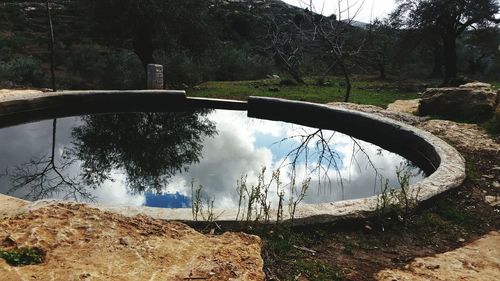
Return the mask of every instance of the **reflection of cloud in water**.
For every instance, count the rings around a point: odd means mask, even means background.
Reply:
[[[204,187],[204,197],[215,198],[215,207],[237,207],[238,196],[236,190],[236,183],[243,175],[247,175],[247,185],[255,185],[262,167],[267,167],[265,176],[268,181],[273,170],[290,161],[290,156],[286,159],[288,152],[300,144],[300,139],[291,137],[306,133],[312,133],[318,130],[297,125],[247,118],[245,112],[218,110],[209,114],[209,118],[216,123],[218,134],[213,137],[204,139],[202,155],[199,163],[191,165],[188,172],[175,175],[164,190],[177,196],[163,197],[164,201],[156,200],[150,195],[131,194],[127,187],[125,174],[118,170],[112,170],[112,180],[107,180],[97,189],[91,191],[97,202],[111,204],[143,205],[147,202],[171,202],[177,198],[185,201],[191,194],[191,183],[193,179]],[[316,138],[309,143],[310,157],[306,167],[304,155],[299,157],[296,165],[297,185],[307,178],[311,178],[310,187],[304,202],[313,203],[365,197],[374,195],[376,189],[380,187],[380,181],[370,165],[376,166],[379,175],[390,179],[391,186],[396,186],[395,168],[405,160],[398,155],[381,150],[376,146],[361,141],[357,141],[362,147],[361,151],[350,137],[336,132],[329,143],[336,153],[339,166],[338,172],[332,168],[320,174],[311,172],[318,159],[314,155]],[[0,130],[2,145],[0,149],[0,169],[4,170],[26,162],[33,156],[49,155],[51,146],[52,121],[44,121]],[[71,128],[80,124],[80,118],[73,118],[58,119],[56,152],[58,157],[72,145]],[[9,177],[1,177],[0,182],[0,192],[5,193],[9,188]],[[80,174],[80,161],[72,166],[65,172],[72,175]],[[281,168],[281,181],[285,184],[289,183],[287,176],[287,165]],[[273,185],[268,197],[275,205],[277,201],[277,193]],[[342,178],[343,190],[339,183],[338,175]],[[326,139],[332,132],[324,131]],[[26,193],[19,191],[15,196],[21,196]],[[422,177],[415,177],[414,182]],[[323,168],[328,164],[322,162]]]
[[[289,138],[301,134],[310,134],[318,130],[291,124],[273,122],[261,120],[247,119],[243,112],[217,111],[209,117],[217,123],[218,136],[212,139],[207,139],[204,143],[203,158],[199,163],[190,167],[189,173],[176,176],[174,181],[168,187],[168,191],[178,191],[188,197],[191,193],[191,182],[193,178],[204,187],[204,195],[215,199],[215,206],[220,207],[236,207],[238,198],[236,190],[236,182],[242,175],[247,174],[247,186],[256,185],[261,168],[266,167],[266,179],[270,181],[271,171],[289,162],[290,158],[284,159],[287,153],[301,143],[299,138]],[[397,186],[395,175],[396,167],[405,160],[396,154],[385,151],[381,152],[379,147],[357,140],[362,147],[361,151],[349,136],[335,132],[330,144],[338,155],[339,171],[331,168],[321,174],[315,173],[311,174],[310,170],[316,167],[317,160],[314,156],[314,141],[309,142],[310,156],[307,169],[302,155],[296,167],[297,185],[299,189],[301,182],[311,176],[310,188],[304,202],[311,203],[334,201],[372,196],[380,189],[380,176],[390,179],[391,186]],[[290,181],[287,171],[288,166],[284,165],[281,169],[280,179],[286,186]],[[268,195],[270,199],[275,205],[278,199],[275,184]],[[379,175],[371,167],[372,163],[377,168]],[[339,174],[342,179],[343,190],[340,185]],[[325,132],[325,139],[332,132]],[[371,164],[368,160],[367,154],[370,158]]]
[[[256,127],[254,122],[248,122],[243,112],[219,111],[210,115],[210,119],[216,121],[218,134],[216,137],[206,139],[203,145],[204,146],[200,163],[191,166],[188,173],[178,175],[174,178],[172,183],[168,185],[168,191],[178,191],[182,194],[191,195],[191,183],[192,179],[196,180],[197,184],[201,184],[206,192],[205,196],[216,198],[215,203],[217,206],[223,202],[231,202],[234,207],[233,198],[237,199],[236,186],[236,181],[244,174],[248,175],[249,183],[256,182],[258,174],[263,167],[272,165],[272,153],[270,149],[266,148],[255,148],[255,132],[268,132],[273,133],[277,132],[270,126],[266,126],[269,122],[260,123]]]

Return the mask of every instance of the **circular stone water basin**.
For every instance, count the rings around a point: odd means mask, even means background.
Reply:
[[[97,202],[96,207],[129,215],[141,213],[164,219],[193,220],[192,206],[208,208],[216,220],[241,219],[241,212],[251,199],[257,209],[267,205],[272,209],[281,203],[289,205],[300,202],[294,212],[296,220],[304,223],[328,221],[341,217],[358,217],[374,211],[380,203],[379,193],[406,185],[410,195],[421,201],[459,185],[463,180],[465,173],[464,161],[457,151],[433,135],[389,119],[358,112],[309,103],[251,97],[248,103],[205,99],[186,98],[183,92],[153,91],[105,91],[101,92],[67,92],[36,94],[26,97],[12,97],[0,103],[0,137],[2,144],[0,151],[0,192],[33,200],[44,198],[73,199]],[[275,211],[271,209],[270,220],[276,219]],[[289,218],[285,211],[282,218]]]

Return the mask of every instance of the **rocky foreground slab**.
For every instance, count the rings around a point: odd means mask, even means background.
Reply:
[[[482,281],[498,280],[498,274],[500,270],[500,233],[495,231],[461,248],[434,256],[430,257],[418,258],[401,269],[389,269],[379,272],[376,276],[377,280],[419,281],[436,280],[459,280]]]
[[[0,222],[0,244],[3,249],[15,247],[37,247],[45,252],[44,263],[20,267],[13,267],[0,258],[0,279],[13,281],[18,280],[264,280],[263,263],[261,256],[261,241],[259,237],[240,233],[226,233],[219,236],[202,234],[181,223],[161,221],[144,216],[129,217],[102,211],[79,204],[64,204],[60,203],[33,210],[23,214],[4,218]]]

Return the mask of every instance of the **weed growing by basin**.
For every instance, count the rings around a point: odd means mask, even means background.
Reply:
[[[215,199],[209,198],[204,199],[202,195],[203,187],[202,185],[198,185],[198,187],[195,187],[195,180],[193,179],[191,184],[192,196],[192,213],[194,221],[198,221],[200,217],[204,221],[211,223],[215,222],[215,221],[220,215],[216,215],[214,212],[214,205]]]
[[[248,186],[247,181],[248,175],[242,175],[236,184],[236,191],[238,195],[238,209],[235,221],[248,223],[253,222],[258,222],[266,224],[270,222],[272,217],[275,217],[276,224],[280,224],[284,219],[283,211],[287,208],[289,221],[293,223],[297,207],[305,198],[311,179],[307,178],[298,186],[294,175],[287,185],[283,185],[280,179],[280,169],[272,171],[270,180],[266,181],[265,175],[266,171],[266,166],[261,171],[258,176],[257,184]],[[203,198],[203,185],[195,186],[195,181],[193,180],[191,185],[192,195],[192,212],[193,220],[197,222],[200,218],[204,221],[213,222],[221,215],[214,214],[214,205],[215,199],[211,199]],[[272,209],[271,205],[270,192],[272,186],[276,190],[278,203],[276,208]]]
[[[392,216],[396,217],[399,220],[405,222],[412,216],[414,208],[418,205],[418,199],[420,191],[419,188],[415,191],[410,190],[410,179],[412,175],[409,169],[401,164],[396,171],[399,187],[395,188],[390,186],[387,179],[383,185],[382,194],[378,197],[377,208],[376,212],[378,217],[383,220],[387,217]]]

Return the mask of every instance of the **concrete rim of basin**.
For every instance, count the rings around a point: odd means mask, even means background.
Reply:
[[[6,100],[0,100],[0,125],[4,119],[9,124],[24,114],[38,118],[45,118],[70,115],[69,111],[61,113],[56,111],[62,106],[77,101],[87,101],[84,106],[91,106],[92,102],[132,100],[163,102],[166,109],[183,105],[189,108],[202,106],[207,107],[214,106],[238,110],[247,109],[249,117],[295,122],[302,125],[320,124],[322,129],[330,124],[340,127],[340,132],[351,129],[355,132],[353,136],[373,143],[385,148],[384,141],[388,143],[399,153],[413,147],[415,151],[407,153],[422,164],[432,168],[433,172],[426,178],[410,186],[410,193],[417,198],[419,202],[424,201],[462,184],[465,177],[465,160],[455,148],[430,133],[394,120],[368,113],[312,103],[271,98],[251,97],[246,102],[211,99],[187,98],[183,91],[72,91],[37,95],[12,97]],[[378,195],[367,198],[316,204],[301,204],[297,207],[294,222],[298,224],[323,223],[345,218],[363,218],[369,216],[375,212],[380,201]],[[166,209],[149,207],[115,206],[88,204],[93,207],[130,216],[142,214],[156,218],[170,220],[193,221],[191,209]],[[213,209],[217,221],[235,221],[238,209]],[[26,205],[26,210],[34,209],[60,202],[60,200],[40,200]],[[270,220],[276,220],[276,211],[272,209]],[[123,111],[131,110],[122,101]],[[285,210],[283,219],[290,219]],[[369,132],[366,127],[376,131],[376,134]],[[350,124],[346,124],[345,120],[349,120]],[[99,108],[98,113],[105,109]],[[76,114],[82,113],[76,109]],[[157,105],[154,109],[159,110]],[[86,109],[81,107],[82,112]]]

